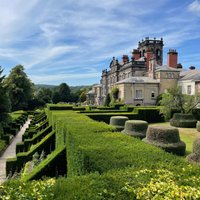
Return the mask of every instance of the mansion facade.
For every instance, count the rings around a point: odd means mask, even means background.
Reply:
[[[157,96],[162,93],[163,93],[168,89],[173,87],[180,86],[182,90],[182,93],[187,94],[193,95],[200,91],[200,71],[195,69],[195,67],[190,67],[190,70],[184,71],[181,64],[178,64],[178,53],[174,50],[171,49],[168,51],[167,64],[163,66],[163,39],[149,39],[147,36],[145,39],[138,43],[138,49],[133,49],[131,58],[127,55],[122,55],[122,61],[120,62],[114,56],[110,63],[109,70],[106,69],[102,71],[102,74],[100,84],[93,86],[92,90],[87,93],[87,104],[99,105],[103,105],[106,97],[108,93],[111,93],[113,87],[118,87],[118,100],[123,102],[127,104],[136,105],[155,105]]]

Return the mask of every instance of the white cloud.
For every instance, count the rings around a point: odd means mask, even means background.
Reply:
[[[199,17],[200,15],[200,2],[197,0],[193,1],[188,7],[188,9],[189,11],[194,13],[198,15]]]

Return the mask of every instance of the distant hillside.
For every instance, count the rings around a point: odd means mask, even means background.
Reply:
[[[72,92],[76,92],[80,90],[85,89],[85,88],[89,90],[90,89],[91,89],[93,85],[83,85],[81,86],[69,86]],[[51,85],[41,84],[37,84],[35,85],[36,89],[43,88],[47,88],[52,89],[56,87],[58,85]]]

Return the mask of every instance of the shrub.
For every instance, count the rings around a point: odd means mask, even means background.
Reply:
[[[125,122],[128,120],[128,117],[122,116],[114,116],[110,118],[110,125],[114,126],[118,131],[120,131],[124,129]]]
[[[196,127],[197,120],[196,120],[192,114],[184,114],[180,113],[176,113],[172,116],[174,117],[170,120],[170,125],[172,126],[186,128],[192,128]]]
[[[148,143],[163,149],[168,152],[173,153],[179,155],[184,155],[185,153],[186,146],[184,142],[180,141],[179,132],[177,128],[171,127],[154,126],[150,126],[148,129],[147,133],[146,138],[143,139],[144,142]]]
[[[193,150],[192,154],[191,154],[187,156],[187,160],[190,162],[194,162],[200,164],[200,138],[199,138],[195,140],[193,144]]]
[[[198,132],[199,131],[200,133],[200,121],[197,121],[196,127]]]
[[[138,120],[129,120],[125,122],[125,128],[122,132],[131,136],[137,137],[142,139],[146,136],[146,132],[148,127],[148,123],[146,121]]]

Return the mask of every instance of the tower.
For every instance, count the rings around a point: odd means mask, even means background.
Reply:
[[[145,57],[146,59],[147,67],[149,67],[149,60],[153,57],[154,57],[158,65],[162,65],[163,61],[163,49],[164,43],[163,45],[163,40],[162,38],[159,40],[155,38],[153,39],[149,39],[149,37],[146,37],[144,41],[143,39],[138,45],[138,49],[140,53],[140,57]]]

